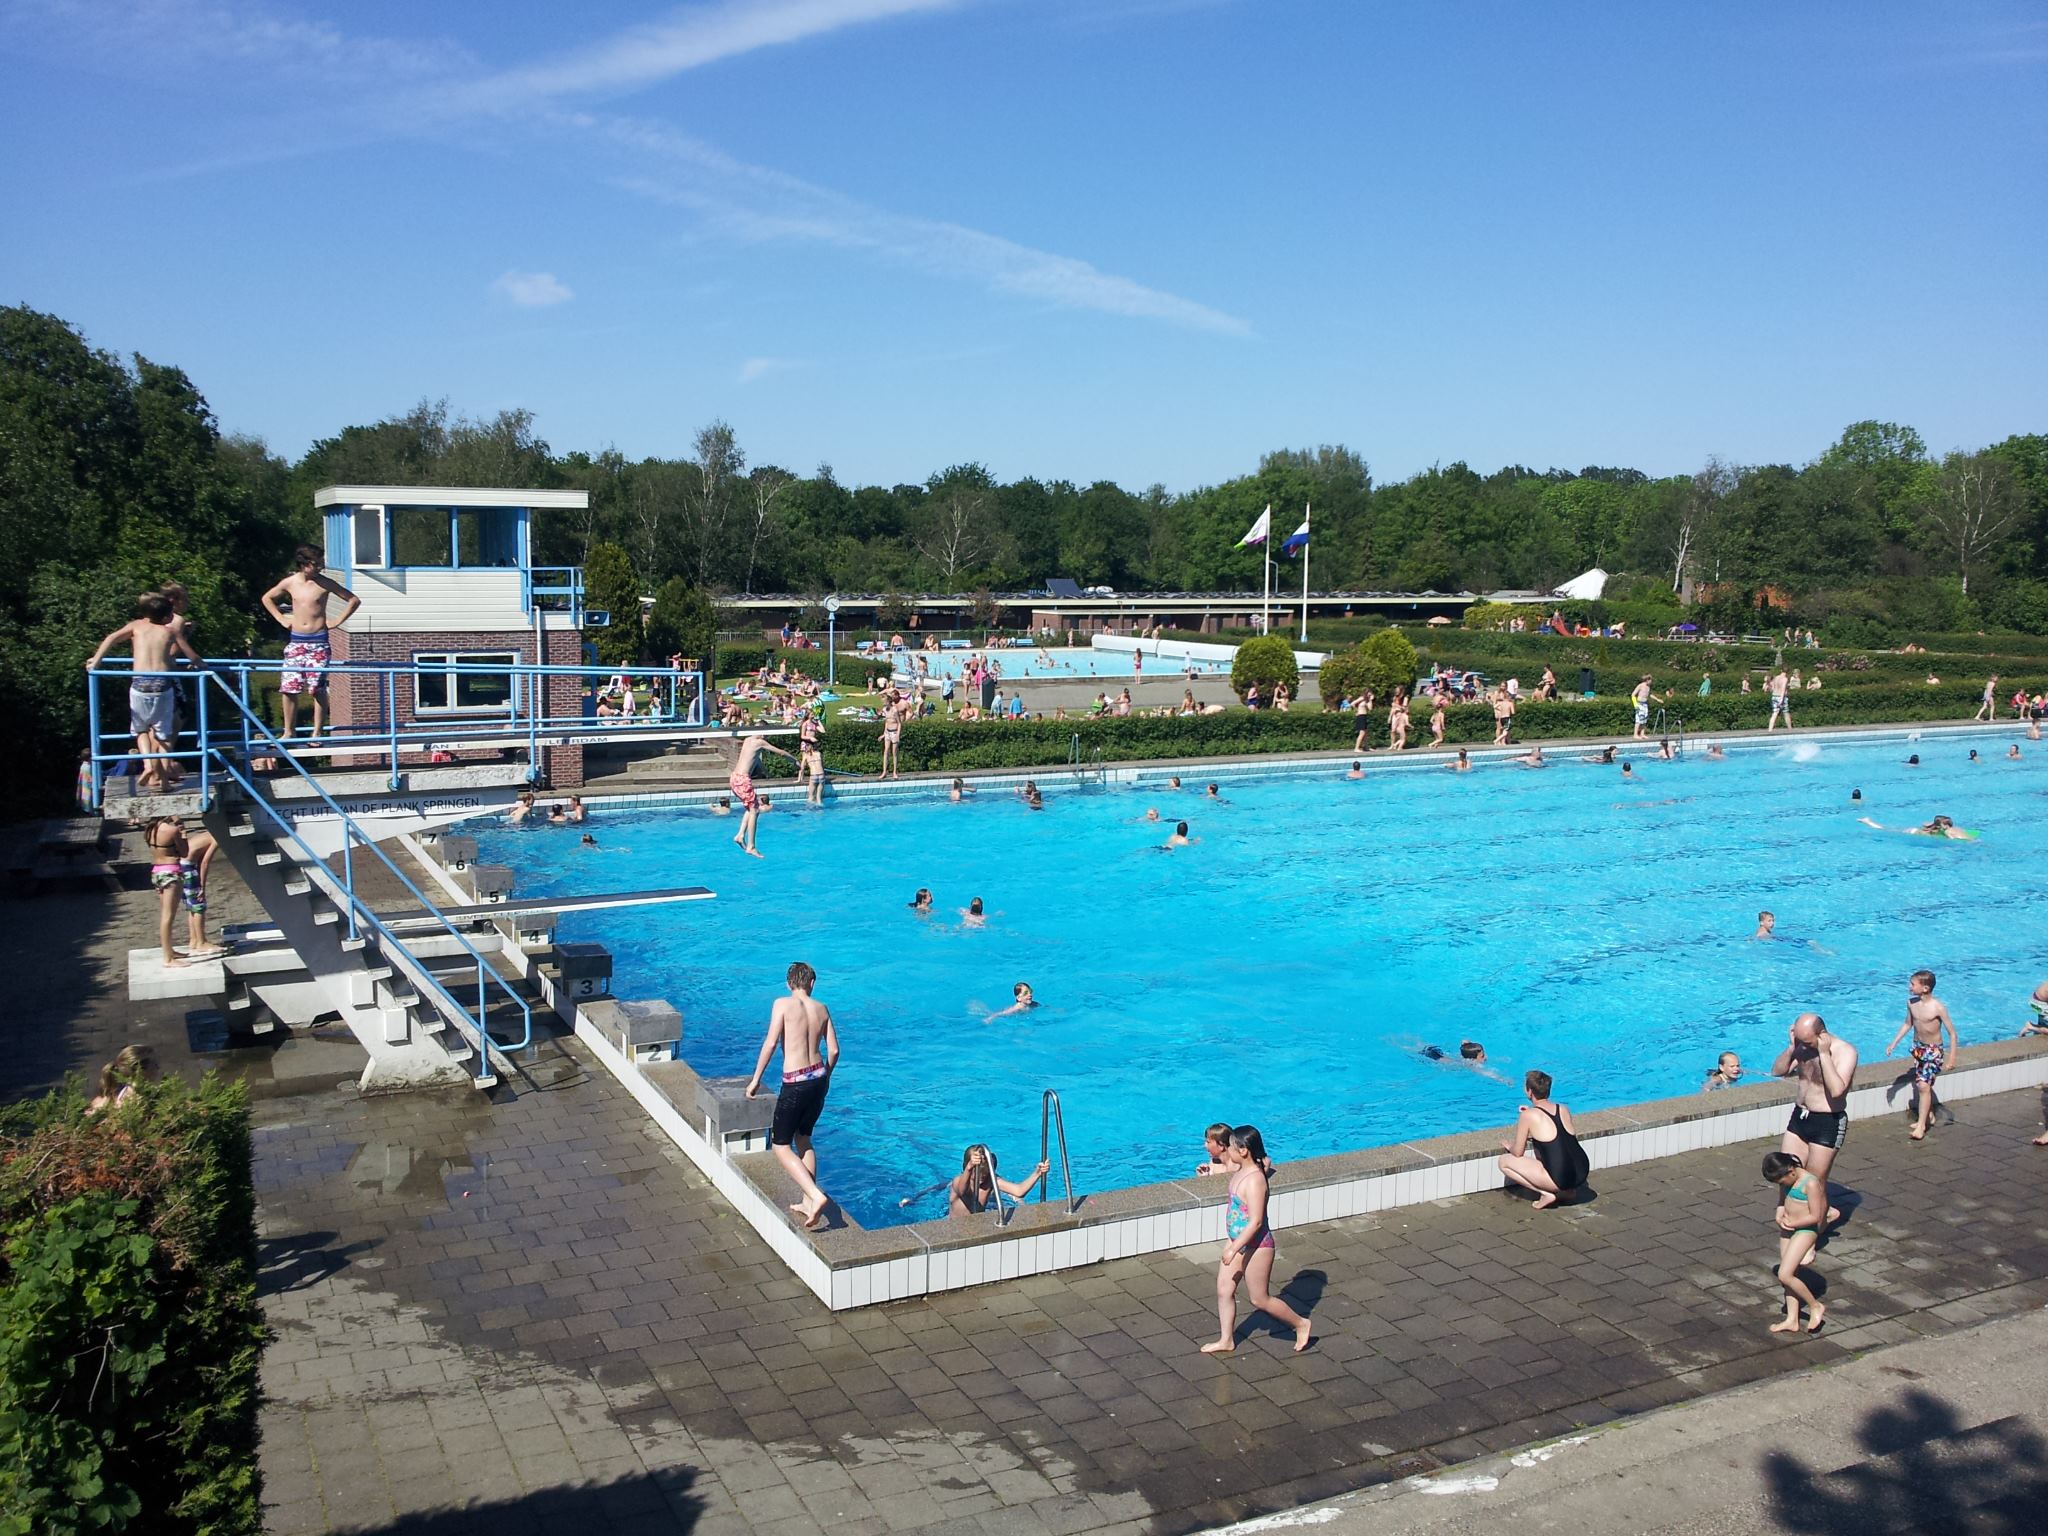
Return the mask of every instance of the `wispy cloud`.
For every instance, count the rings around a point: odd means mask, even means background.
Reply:
[[[505,107],[633,91],[715,62],[875,22],[955,8],[972,0],[726,0],[722,3],[687,6],[661,20],[636,26],[564,55],[490,75],[456,92],[451,104],[466,110],[497,110]]]
[[[546,308],[566,303],[574,297],[573,291],[550,272],[524,272],[510,269],[491,284],[491,291],[519,308]]]
[[[694,211],[708,230],[734,241],[809,244],[859,253],[875,261],[1056,308],[1142,319],[1220,335],[1245,336],[1251,327],[1234,315],[1067,256],[952,222],[886,211],[768,167],[748,164],[664,124],[590,113],[576,99],[632,91],[723,59],[868,24],[982,4],[985,0],[713,0],[521,68],[491,72],[457,44],[351,37],[326,21],[298,19],[244,0],[0,0],[0,18],[33,23],[37,39],[121,68],[149,69],[197,83],[223,76],[260,94],[265,80],[309,81],[353,102],[341,128],[314,104],[315,88],[299,94],[308,116],[296,129],[274,124],[259,142],[224,144],[178,174],[204,174],[257,160],[466,128],[487,133],[486,147],[536,133],[583,141],[614,162],[613,184],[636,195]],[[508,272],[491,287],[520,308],[547,307],[574,297],[553,274]],[[352,93],[371,80],[400,87],[361,101]]]
[[[775,374],[789,371],[806,366],[802,362],[792,359],[762,356],[748,358],[741,365],[738,375],[738,381],[743,384],[750,384]]]
[[[1247,336],[1251,328],[1242,319],[1207,305],[1101,270],[1092,264],[953,223],[890,213],[770,168],[751,165],[664,126],[642,121],[577,114],[565,119],[637,154],[655,171],[623,174],[615,184],[640,196],[691,209],[736,239],[759,242],[817,244],[867,253],[877,259],[944,278],[967,281],[1055,307],[1145,319],[1226,335]]]

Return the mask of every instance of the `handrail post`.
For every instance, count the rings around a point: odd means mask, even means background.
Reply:
[[[209,748],[208,705],[208,674],[202,670],[198,677],[195,693],[197,700],[197,737],[195,743],[199,760],[200,788],[203,805],[211,805],[210,783],[213,754]]]
[[[384,722],[390,738],[390,761],[388,782],[391,790],[395,792],[400,785],[398,738],[398,727],[396,716],[395,670],[387,669],[384,675]]]

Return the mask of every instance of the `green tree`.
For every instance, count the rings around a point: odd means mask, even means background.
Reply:
[[[713,664],[717,621],[713,604],[705,594],[678,577],[670,577],[657,591],[646,622],[644,650],[653,661],[662,663],[676,654],[707,667]]]
[[[592,547],[584,569],[585,602],[589,608],[609,613],[609,626],[591,631],[590,637],[601,665],[625,665],[637,660],[641,647],[641,618],[640,585],[626,551],[614,543],[600,543]]]

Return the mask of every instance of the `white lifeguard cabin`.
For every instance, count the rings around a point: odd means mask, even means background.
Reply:
[[[338,667],[329,686],[330,709],[338,735],[446,724],[453,730],[520,713],[522,686],[546,688],[542,711],[555,719],[577,715],[586,680],[570,675],[533,679],[487,670],[496,665],[576,666],[583,662],[584,607],[581,569],[536,566],[533,561],[533,519],[535,512],[582,512],[589,506],[585,491],[472,487],[335,485],[316,490],[313,504],[323,515],[326,574],[359,595],[361,607],[332,641],[335,663],[394,663],[401,669],[382,675]],[[581,745],[545,746],[542,772],[557,787],[583,783]],[[458,762],[480,755],[475,747],[451,741],[446,754]]]

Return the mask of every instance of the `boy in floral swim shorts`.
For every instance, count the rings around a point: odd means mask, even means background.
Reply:
[[[1909,979],[1909,1000],[1905,1020],[1886,1052],[1888,1057],[1910,1030],[1915,1037],[1910,1052],[1914,1065],[1912,1071],[1918,1118],[1908,1137],[1916,1141],[1924,1139],[1935,1104],[1934,1082],[1958,1046],[1955,1028],[1945,1006],[1932,996],[1936,982],[1935,973],[1925,969],[1914,972]],[[1942,1044],[1944,1029],[1947,1034],[1947,1051]]]
[[[313,720],[310,740],[317,740],[325,723],[325,672],[331,660],[331,630],[344,624],[360,605],[360,598],[322,573],[323,554],[313,546],[301,545],[294,554],[294,570],[263,595],[263,604],[288,632],[281,685],[284,738],[290,738],[295,732],[298,697],[311,696]],[[342,613],[329,624],[328,598],[337,597],[344,601]]]

